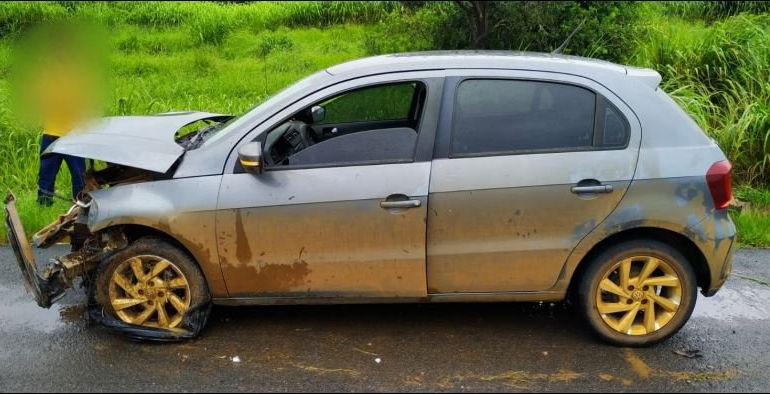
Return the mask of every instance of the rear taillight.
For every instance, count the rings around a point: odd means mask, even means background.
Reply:
[[[707,183],[716,209],[726,209],[732,198],[731,181],[730,175],[731,165],[726,159],[722,161],[716,162],[708,169],[706,176]]]

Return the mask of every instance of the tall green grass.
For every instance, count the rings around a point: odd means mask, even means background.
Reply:
[[[315,28],[292,30],[281,28],[277,30],[254,33],[247,29],[237,30],[218,46],[197,47],[182,42],[179,31],[150,32],[134,26],[125,26],[114,33],[110,62],[110,94],[104,106],[103,115],[139,115],[170,111],[199,110],[236,114],[249,108],[281,89],[311,73],[344,61],[363,56],[364,50],[360,44],[364,33],[363,26],[343,25],[320,30]],[[39,125],[24,124],[11,109],[9,84],[0,80],[0,151],[6,159],[0,175],[0,187],[31,190],[35,185],[37,175],[38,147],[41,130]],[[134,42],[129,49],[124,42]],[[67,178],[58,183],[67,183]]]
[[[412,49],[438,49],[430,38],[436,24],[455,8],[449,3],[430,5],[416,13],[404,12],[410,5],[391,1],[359,2],[331,1],[225,3],[221,2],[92,2],[60,1],[56,2],[0,2],[0,153],[5,161],[0,170],[0,193],[10,188],[18,194],[27,230],[35,230],[55,218],[67,203],[57,202],[55,209],[39,208],[34,204],[38,165],[39,126],[25,123],[12,108],[9,79],[13,62],[12,47],[28,28],[38,23],[70,18],[97,22],[108,27],[110,86],[103,115],[141,115],[168,111],[199,110],[238,114],[304,76],[337,63],[368,55]],[[770,16],[754,3],[744,2],[743,13],[728,10],[712,11],[718,6],[698,2],[666,3],[645,4],[633,29],[635,41],[626,43],[633,48],[624,63],[653,68],[664,74],[663,88],[716,140],[734,164],[735,184],[766,188],[770,183],[770,38]],[[64,167],[57,178],[57,194],[67,196],[70,179]],[[403,23],[382,31],[395,17],[403,15]],[[757,222],[747,214],[743,220]]]
[[[663,87],[699,124],[723,149],[734,166],[734,175],[737,182],[762,186],[770,185],[770,85],[768,81],[770,68],[770,14],[753,15],[741,14],[709,25],[702,21],[691,21],[659,15],[646,18],[646,23],[640,26],[635,45],[637,49],[628,62],[636,65],[654,68],[664,75]]]
[[[49,20],[74,17],[98,22],[111,27],[129,25],[153,28],[172,29],[184,28],[189,34],[189,38],[203,43],[216,44],[222,41],[231,31],[246,28],[256,32],[266,29],[275,29],[282,26],[291,27],[324,27],[348,23],[367,24],[377,22],[391,11],[402,6],[395,1],[268,1],[236,3],[193,1],[189,2],[171,1],[140,2],[132,1],[95,2],[83,1],[42,2],[0,2],[0,37],[17,34],[31,25]]]
[[[739,14],[744,12],[756,14],[770,12],[770,4],[766,1],[741,1],[731,0],[729,1],[670,1],[662,2],[662,10],[667,15],[671,15],[690,20],[698,20],[713,21],[722,19]]]
[[[767,247],[770,243],[770,231],[767,230],[770,228],[770,216],[767,212],[757,211],[743,211],[730,213],[738,230],[738,238],[740,246],[763,247]]]
[[[52,221],[68,207],[66,202],[57,200],[54,208],[40,207],[35,204],[39,158],[40,125],[32,124],[21,118],[12,105],[10,75],[13,62],[12,49],[25,28],[40,22],[76,16],[80,19],[96,20],[109,26],[109,94],[103,108],[103,115],[137,115],[171,111],[198,110],[235,114],[241,113],[281,89],[313,72],[350,59],[365,56],[361,41],[366,27],[353,23],[374,21],[380,9],[389,10],[390,3],[331,2],[322,6],[317,2],[291,3],[266,2],[240,5],[209,3],[82,3],[78,2],[18,3],[0,2],[0,149],[4,164],[0,168],[0,195],[12,189],[19,199],[18,205],[27,231],[31,232]],[[56,180],[56,194],[69,196],[70,176],[64,164]],[[5,240],[5,228],[0,227],[0,239]],[[221,16],[221,21],[209,22]]]

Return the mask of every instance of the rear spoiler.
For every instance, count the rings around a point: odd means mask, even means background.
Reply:
[[[661,82],[662,78],[660,74],[656,71],[651,69],[646,68],[626,67],[626,74],[630,77],[637,80],[643,84],[650,87],[654,90],[656,90]]]

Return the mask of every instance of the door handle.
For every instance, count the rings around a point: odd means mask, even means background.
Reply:
[[[421,206],[421,200],[407,200],[403,201],[380,201],[380,207],[388,209],[393,208],[413,208]]]
[[[612,185],[596,185],[594,186],[575,186],[571,187],[571,192],[576,194],[581,193],[610,193],[614,190]]]

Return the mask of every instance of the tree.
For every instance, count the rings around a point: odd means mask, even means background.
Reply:
[[[495,2],[481,1],[465,1],[455,0],[454,2],[465,14],[471,27],[473,38],[473,46],[477,49],[487,49],[487,37],[489,33],[488,23],[489,21],[489,10],[494,7]]]
[[[622,61],[631,47],[628,43],[634,39],[634,26],[637,19],[637,2],[631,1],[472,1],[454,0],[450,1],[401,1],[403,13],[392,17],[384,26],[389,33],[383,34],[381,40],[370,40],[374,43],[386,42],[388,36],[397,36],[396,32],[406,32],[413,39],[404,43],[393,44],[386,52],[395,52],[430,49],[493,49],[549,52],[559,47],[584,19],[585,24],[564,49],[565,54],[594,57],[612,61]],[[381,49],[371,53],[383,53]]]

